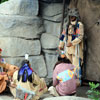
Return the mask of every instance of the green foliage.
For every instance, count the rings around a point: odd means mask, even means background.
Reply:
[[[2,3],[7,1],[9,0],[1,0],[0,3]]]
[[[87,91],[87,94],[88,98],[92,99],[93,100],[100,100],[100,91],[97,90],[98,86],[99,88],[99,83],[95,84],[93,82],[89,82],[90,90]]]

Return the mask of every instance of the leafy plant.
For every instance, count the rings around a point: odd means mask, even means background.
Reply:
[[[90,90],[87,91],[87,94],[88,98],[92,99],[93,100],[100,100],[100,91],[97,90],[98,86],[99,88],[99,83],[95,84],[93,82],[89,82]]]
[[[0,0],[0,4],[1,3],[8,1],[9,0]]]

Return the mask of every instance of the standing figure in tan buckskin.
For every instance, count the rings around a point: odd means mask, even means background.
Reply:
[[[77,9],[75,8],[73,8],[69,10],[68,14],[69,18],[69,22],[67,26],[66,24],[66,27],[63,31],[61,36],[60,39],[59,49],[65,49],[66,55],[67,57],[72,63],[76,68],[77,76],[79,79],[81,83],[81,66],[83,62],[83,44],[84,28],[82,22],[80,20],[79,14]]]

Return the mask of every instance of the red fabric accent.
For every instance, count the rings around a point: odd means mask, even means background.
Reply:
[[[0,47],[0,52],[2,52],[2,49]]]
[[[24,100],[26,100],[26,99],[28,95],[26,92],[25,95]]]
[[[30,67],[30,68],[32,71],[33,72],[35,71]]]
[[[76,29],[76,34],[80,34],[80,29]]]
[[[75,31],[73,35],[81,34],[80,33],[80,29],[76,29],[76,33]]]
[[[45,87],[40,89],[39,92],[40,92],[45,88],[47,87],[45,85]]]
[[[32,71],[33,73],[34,71],[29,63],[29,67]]]

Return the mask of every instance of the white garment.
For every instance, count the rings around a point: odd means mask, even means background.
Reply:
[[[56,96],[56,97],[60,95],[58,94],[55,87],[51,86],[52,87],[49,87],[48,91],[49,91],[51,95]]]

